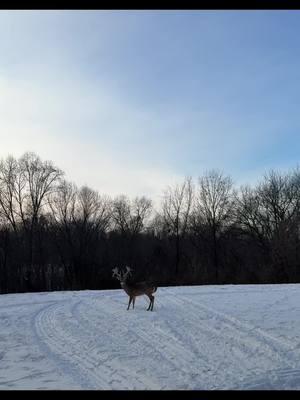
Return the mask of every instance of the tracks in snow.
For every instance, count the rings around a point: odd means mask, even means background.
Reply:
[[[236,381],[235,389],[247,388],[262,385],[262,373],[273,369],[274,379],[286,376],[296,378],[299,361],[299,354],[291,343],[274,337],[261,329],[212,308],[168,288],[159,290],[154,313],[143,311],[138,307],[134,310],[126,311],[122,293],[102,293],[98,295],[85,296],[79,295],[69,301],[52,302],[35,314],[33,324],[38,341],[43,351],[54,360],[60,369],[72,377],[74,382],[84,389],[229,389],[227,382]],[[276,375],[276,365],[281,368]],[[234,375],[241,376],[240,380],[235,379]]]
[[[67,372],[73,379],[77,383],[84,388],[91,389],[95,389],[97,382],[102,389],[101,384],[97,378],[93,376],[92,370],[93,364],[89,357],[86,356],[80,349],[80,345],[74,334],[71,334],[62,328],[61,323],[61,319],[59,319],[60,313],[65,307],[64,302],[63,302],[45,307],[37,313],[34,319],[34,327],[40,346],[56,363],[59,368],[63,372]],[[68,318],[65,314],[63,318]]]
[[[157,382],[154,386],[153,384],[145,388],[163,388],[167,389],[175,385],[179,388],[183,388],[184,377],[194,373],[195,355],[178,341],[174,339],[174,336],[165,332],[153,318],[155,314],[148,312],[127,312],[118,301],[112,309],[112,300],[104,299],[99,299],[92,304],[79,304],[77,311],[74,316],[84,323],[89,324],[89,329],[96,329],[101,339],[110,338],[105,348],[115,355],[116,362],[121,362],[123,355],[127,366],[130,365],[136,374],[143,376],[148,376],[152,381]],[[156,374],[158,366],[164,369],[163,379]],[[106,322],[109,321],[109,324],[103,324],[103,317]],[[110,312],[106,311],[109,307]],[[122,337],[123,341],[119,342]]]
[[[295,383],[297,374],[298,380],[298,389],[300,382],[300,369],[299,371],[300,357],[298,344],[275,337],[262,329],[255,326],[247,322],[243,322],[236,318],[206,305],[174,293],[171,300],[172,301],[187,308],[193,312],[189,314],[189,319],[191,323],[199,323],[200,329],[207,330],[207,336],[221,336],[222,340],[215,341],[229,346],[235,354],[240,366],[244,371],[241,370],[241,378],[237,382],[235,389],[262,387],[264,382],[268,384],[268,388],[272,387],[271,379],[274,384],[282,381],[284,377],[291,377]],[[210,319],[214,319],[218,324],[206,323]],[[261,367],[265,368],[264,372],[258,371]],[[274,369],[276,365],[280,368]],[[207,318],[203,318],[206,313]],[[240,357],[237,356],[240,351]]]
[[[83,324],[84,320],[80,320],[76,314],[78,306],[83,300],[76,301],[78,302],[68,303],[62,302],[43,308],[35,317],[34,325],[36,334],[43,349],[58,365],[60,369],[72,376],[74,381],[80,384],[83,389],[101,389],[105,390],[114,389],[142,389],[147,388],[158,389],[161,387],[146,377],[141,377],[133,370],[126,365],[124,365],[118,360],[119,354],[115,352],[117,359],[114,355],[113,348],[107,351],[106,347],[114,336],[110,330],[110,325],[106,319],[99,320],[99,330],[88,321],[87,325]],[[104,323],[109,329],[108,333],[101,331],[101,327]]]

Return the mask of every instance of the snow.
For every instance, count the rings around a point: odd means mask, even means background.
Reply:
[[[147,297],[137,297],[135,309],[127,311],[128,296],[121,290],[35,293],[0,295],[0,389],[71,389],[134,390],[141,389],[152,390],[275,389],[300,389],[300,284],[285,285],[236,285],[177,287],[159,288],[155,294],[154,312],[147,312],[148,301]]]

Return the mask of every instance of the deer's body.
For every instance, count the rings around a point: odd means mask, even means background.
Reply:
[[[157,289],[157,287],[153,285],[148,282],[142,282],[132,283],[127,280],[128,276],[131,270],[127,266],[127,271],[122,275],[116,267],[113,271],[113,276],[116,276],[120,282],[122,289],[126,292],[129,297],[129,301],[128,305],[127,310],[129,310],[131,301],[134,309],[135,302],[135,298],[138,296],[145,295],[149,297],[150,303],[147,311],[153,310],[154,302],[154,298],[153,294]]]

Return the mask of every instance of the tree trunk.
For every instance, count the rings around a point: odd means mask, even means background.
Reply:
[[[218,254],[217,243],[216,230],[214,226],[213,231],[213,254],[214,262],[215,274],[216,284],[218,284],[219,278],[219,271],[218,258]]]

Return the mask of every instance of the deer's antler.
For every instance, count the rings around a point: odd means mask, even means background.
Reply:
[[[116,266],[113,270],[112,268],[112,277],[116,277],[117,279],[121,281],[122,280],[122,276],[121,273],[117,267]]]
[[[130,267],[126,266],[126,271],[123,275],[123,279],[125,280],[130,274],[131,276],[132,270]]]

